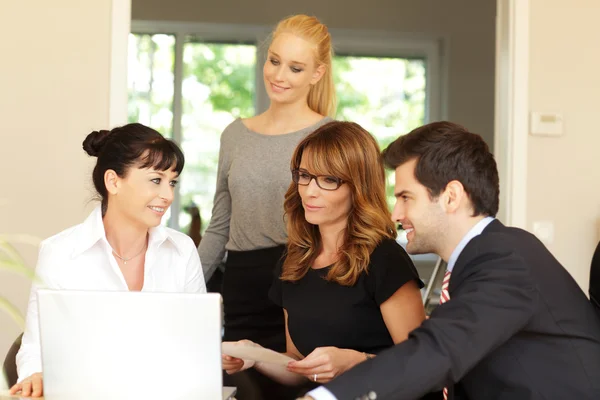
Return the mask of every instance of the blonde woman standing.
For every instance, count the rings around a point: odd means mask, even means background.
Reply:
[[[236,119],[224,131],[221,138],[217,183],[212,218],[199,247],[199,253],[206,279],[210,278],[227,253],[222,291],[225,315],[225,341],[249,339],[266,347],[279,351],[285,351],[286,346],[283,311],[267,297],[275,267],[282,256],[287,239],[283,208],[285,192],[290,183],[289,164],[294,148],[304,137],[332,119],[335,109],[335,97],[331,67],[332,55],[331,40],[327,27],[314,17],[303,15],[296,15],[280,21],[274,30],[263,70],[264,82],[271,106],[264,113],[247,119]],[[272,386],[272,382],[261,376],[254,376],[251,380],[260,382],[263,399],[282,398]],[[244,396],[242,388],[237,396],[243,400]]]

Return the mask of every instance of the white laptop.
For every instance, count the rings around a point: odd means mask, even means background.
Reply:
[[[44,378],[44,396],[46,400],[101,400],[165,400],[226,400],[235,394],[235,388],[222,388],[221,351],[221,298],[219,294],[196,294],[39,290],[38,295],[42,359]]]

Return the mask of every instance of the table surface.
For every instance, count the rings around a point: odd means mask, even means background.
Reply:
[[[9,395],[8,391],[4,391],[0,390],[0,400],[19,400],[32,399],[29,397],[15,396]],[[231,400],[235,400],[235,398],[233,397],[224,397],[229,395],[230,396],[235,393],[235,388],[231,387],[224,387],[223,389],[224,399]],[[37,400],[44,400],[44,397],[37,397],[39,398],[34,398]]]
[[[8,391],[0,391],[0,400],[12,400],[27,399],[31,399],[29,398],[19,396],[15,396],[9,395]],[[41,397],[35,399],[39,399],[43,400],[45,398]]]

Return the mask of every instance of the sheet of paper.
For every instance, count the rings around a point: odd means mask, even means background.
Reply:
[[[295,361],[292,358],[272,350],[261,347],[255,347],[255,346],[242,343],[228,342],[222,342],[222,353],[228,355],[238,358],[257,361],[285,366],[291,361]]]

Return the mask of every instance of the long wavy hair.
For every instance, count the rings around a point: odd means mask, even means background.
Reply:
[[[384,168],[378,145],[373,136],[359,125],[351,122],[333,121],[322,126],[306,137],[296,148],[291,161],[291,170],[299,168],[303,156],[308,157],[304,161],[314,174],[335,176],[341,178],[351,189],[351,209],[349,213],[343,243],[339,250],[339,257],[330,269],[326,279],[344,286],[354,286],[362,272],[367,272],[371,253],[384,238],[396,238],[396,231],[386,202]],[[318,225],[311,224],[306,220],[301,198],[296,183],[292,182],[287,191],[284,204],[288,236],[287,255],[283,265],[281,279],[292,282],[300,280],[309,270],[322,249],[322,241]]]
[[[315,17],[300,14],[288,17],[280,21],[272,33],[273,40],[281,33],[290,33],[299,37],[314,45],[314,56],[317,65],[323,65],[326,69],[325,73],[317,83],[312,86],[309,92],[307,101],[310,108],[321,115],[334,117],[336,110],[336,95],[332,73],[332,66],[333,52],[330,35],[327,27]]]

